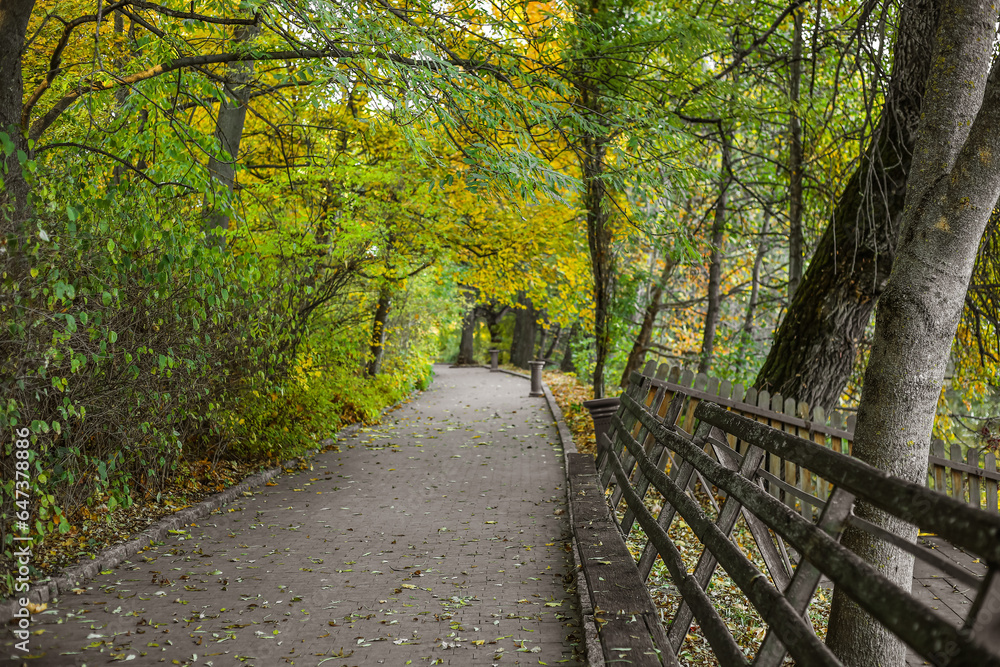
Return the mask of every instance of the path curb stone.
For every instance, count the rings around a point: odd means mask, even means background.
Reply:
[[[29,591],[12,598],[0,601],[0,626],[9,623],[21,606],[20,599],[24,598],[35,604],[45,603],[61,594],[65,594],[91,579],[103,570],[112,568],[134,555],[152,542],[161,541],[173,530],[183,527],[238,499],[243,493],[266,483],[286,469],[295,467],[316,455],[322,448],[308,450],[305,455],[288,460],[277,466],[249,476],[233,486],[192,506],[166,516],[125,542],[103,550],[92,560],[77,564],[65,569],[61,574],[42,581],[30,587]],[[353,424],[344,428],[335,436],[322,442],[323,447],[331,444],[341,437],[351,435],[361,425]]]
[[[591,597],[583,571],[579,547],[574,529],[572,537],[572,549],[578,601],[581,612],[581,619],[585,636],[585,651],[588,664],[592,667],[604,667],[605,662],[596,625]],[[570,431],[564,420],[562,411],[547,385],[543,382],[542,387],[550,410],[555,418],[564,449],[564,467],[566,474],[566,483],[565,487],[571,527],[576,527],[574,507],[570,493],[571,489],[569,455],[578,453]]]

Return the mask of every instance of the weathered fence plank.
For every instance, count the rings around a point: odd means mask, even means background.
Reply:
[[[853,451],[853,437],[856,415],[835,411],[827,412],[820,406],[813,407],[811,420],[809,405],[802,403],[792,410],[790,399],[773,396],[768,392],[736,385],[730,394],[725,389],[727,383],[705,375],[700,379],[691,371],[673,365],[667,375],[668,391],[680,386],[691,399],[680,423],[687,432],[691,432],[689,424],[700,400],[709,400],[751,419],[811,440],[832,450],[850,455]],[[985,503],[988,510],[1000,513],[996,495],[1000,475],[996,468],[996,454],[979,450],[975,458],[968,451],[964,457],[934,440],[928,466],[927,486],[974,505],[975,487],[980,489],[979,504]],[[829,496],[833,486],[810,471],[784,461],[774,460],[768,455],[764,466],[775,477],[809,494],[824,498]],[[767,490],[777,493],[782,500],[789,501],[785,490],[765,484]],[[728,433],[727,439],[736,451],[747,446]],[[706,390],[716,384],[720,387],[717,396]],[[992,456],[993,468],[987,468],[986,456]],[[811,511],[798,502],[800,512]]]
[[[923,657],[937,664],[946,649],[949,664],[1000,667],[1000,648],[990,648],[991,627],[979,610],[991,609],[1000,567],[1000,516],[996,515],[998,482],[995,455],[971,449],[964,458],[956,447],[945,460],[943,445],[935,442],[928,470],[932,488],[896,479],[849,456],[852,421],[835,412],[826,423],[824,411],[809,406],[751,389],[739,400],[742,390],[673,368],[666,374],[661,369],[658,379],[634,374],[602,445],[602,465],[595,477],[609,491],[612,509],[624,502],[624,518],[610,539],[628,535],[637,521],[647,538],[635,571],[644,582],[657,558],[661,558],[682,598],[669,629],[657,643],[670,665],[695,619],[722,665],[749,664],[705,592],[719,565],[729,574],[769,627],[754,666],[777,667],[788,653],[799,664],[836,665],[840,664],[814,633],[805,611],[823,574]],[[839,535],[848,522],[911,553],[956,582],[977,592],[962,621],[971,632],[948,622],[931,607],[900,588],[839,543]],[[986,580],[933,551],[911,543],[857,517],[850,511],[856,497],[949,541],[988,564]],[[690,574],[669,535],[672,522],[680,516],[703,544],[696,566]],[[730,538],[739,515],[747,522],[771,578],[765,577]],[[725,501],[713,516],[694,499],[695,481],[713,502],[716,494]],[[655,519],[644,502],[653,488],[666,500]],[[794,567],[785,549],[785,540],[796,552]],[[680,378],[681,383],[663,382],[663,377]],[[980,510],[983,499],[993,511]]]
[[[991,451],[984,456],[984,470],[987,510],[990,511],[998,511],[998,489],[996,456]]]

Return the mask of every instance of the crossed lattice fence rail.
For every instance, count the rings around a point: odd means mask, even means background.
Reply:
[[[646,622],[647,634],[657,650],[629,654],[632,664],[679,664],[676,657],[695,619],[721,665],[747,665],[751,662],[731,633],[705,590],[720,564],[769,627],[753,664],[765,667],[781,664],[788,654],[800,665],[840,665],[839,661],[817,636],[805,612],[823,575],[924,658],[937,665],[1000,666],[1000,517],[917,484],[894,478],[849,456],[845,451],[848,432],[826,423],[783,415],[776,425],[773,410],[745,411],[734,404],[722,405],[705,392],[666,381],[666,368],[657,377],[634,373],[607,435],[602,436],[596,480],[609,499],[622,537],[627,537],[638,522],[647,540],[635,567],[639,580],[646,581],[657,557],[663,561],[682,600],[665,633]],[[850,524],[908,552],[978,592],[960,627],[952,624],[838,542],[840,533]],[[934,552],[903,539],[852,513],[858,499],[979,556],[989,567],[983,579]],[[690,573],[669,533],[670,525],[680,516],[703,544],[697,566]],[[578,538],[590,587],[611,588],[586,560],[612,565],[604,556],[585,557],[601,543],[582,534],[587,524],[577,517]],[[730,537],[740,515],[750,529],[766,568],[762,572]],[[648,510],[645,500],[652,488],[665,500],[657,518]],[[707,511],[695,498],[692,489],[700,485],[716,508]]]
[[[700,401],[707,400],[754,420],[813,441],[839,452],[852,454],[855,420],[855,415],[834,410],[828,412],[821,407],[811,407],[807,403],[736,384],[676,366],[671,367],[660,365],[656,378],[664,383],[668,391],[683,391],[689,398],[684,412],[679,418],[682,423],[692,421],[694,411]],[[999,513],[998,490],[1000,483],[996,454],[987,448],[969,447],[964,453],[958,444],[947,445],[936,438],[932,443],[928,466],[927,486],[972,505]],[[814,478],[804,478],[791,464],[767,457],[767,471],[780,480],[800,486],[804,483],[811,494],[824,490],[811,488]],[[657,368],[650,362],[643,371],[643,375],[651,377]]]

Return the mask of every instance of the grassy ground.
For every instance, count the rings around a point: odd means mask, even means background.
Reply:
[[[708,593],[733,636],[749,657],[755,655],[766,634],[766,625],[742,592],[722,569],[718,568],[708,587]],[[545,371],[544,377],[562,411],[579,451],[594,454],[595,442],[592,422],[582,403],[592,397],[590,388],[579,383],[574,376]],[[669,627],[681,599],[662,560],[657,558],[647,583],[653,600],[658,607],[665,627]],[[700,667],[719,664],[695,621],[687,635],[679,655],[681,664]],[[672,523],[669,533],[689,572],[693,572],[703,548],[700,542],[685,522],[678,516]],[[825,637],[830,607],[830,593],[820,589],[807,612],[820,639]],[[760,571],[767,571],[748,527],[740,517],[732,534],[735,542]],[[627,546],[638,561],[647,537],[637,525],[627,538]],[[655,517],[662,507],[663,499],[655,490],[650,490],[645,500],[647,507]],[[696,495],[704,511],[714,519],[716,512],[702,489]],[[624,502],[615,510],[620,521],[624,513]],[[721,504],[722,499],[717,497],[716,502]]]

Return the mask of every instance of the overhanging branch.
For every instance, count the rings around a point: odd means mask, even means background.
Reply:
[[[495,66],[484,63],[477,64],[464,59],[459,62],[417,59],[390,53],[367,54],[335,47],[330,47],[322,50],[302,49],[267,52],[205,54],[181,57],[140,72],[118,78],[110,82],[90,82],[89,86],[82,86],[66,94],[54,104],[46,114],[32,123],[29,136],[36,141],[63,112],[84,95],[132,85],[174,71],[202,66],[242,61],[246,62],[309,59],[352,60],[372,60],[389,62],[411,68],[439,72],[445,70],[445,63],[465,68],[488,71],[499,78],[505,76]]]

